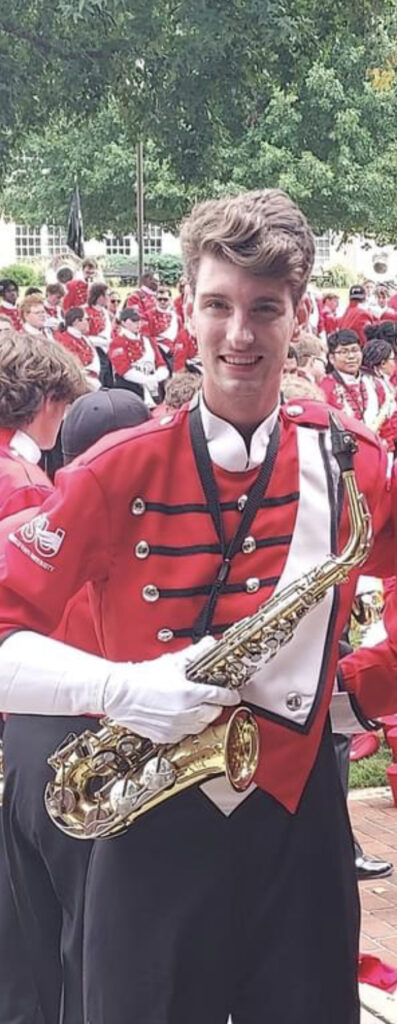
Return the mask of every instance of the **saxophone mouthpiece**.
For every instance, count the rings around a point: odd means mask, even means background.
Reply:
[[[358,448],[356,437],[347,428],[343,426],[334,412],[330,412],[329,416],[330,420],[331,440],[332,454],[336,459],[342,473],[354,469],[354,456]]]

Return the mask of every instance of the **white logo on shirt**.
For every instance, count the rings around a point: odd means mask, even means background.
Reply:
[[[56,531],[49,530],[49,520],[47,515],[41,514],[27,523],[18,531],[22,540],[28,544],[32,544],[38,554],[47,558],[51,558],[57,555],[63,542],[65,535],[65,531],[58,527]]]

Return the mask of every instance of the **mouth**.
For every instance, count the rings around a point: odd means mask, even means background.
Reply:
[[[262,356],[258,355],[242,356],[221,355],[220,357],[221,361],[227,365],[235,367],[243,368],[250,368],[258,364],[261,360]]]

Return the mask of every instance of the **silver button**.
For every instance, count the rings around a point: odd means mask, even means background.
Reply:
[[[136,544],[135,549],[135,554],[138,559],[143,559],[147,558],[150,553],[150,548],[148,543],[144,539]]]
[[[256,547],[256,539],[252,536],[247,536],[244,540],[242,544],[242,548],[241,549],[244,554],[249,554],[255,551]]]
[[[159,630],[157,634],[157,639],[162,642],[166,643],[170,641],[174,638],[174,634],[172,630],[165,628],[160,630]]]
[[[245,586],[247,593],[254,593],[258,591],[260,587],[260,580],[257,578],[250,578],[245,581]]]
[[[148,602],[154,602],[158,600],[160,595],[157,586],[150,584],[143,587],[142,592],[143,599]]]
[[[297,693],[293,692],[287,695],[286,704],[287,708],[291,711],[295,711],[300,709],[302,705],[302,697]]]
[[[132,502],[130,506],[130,510],[133,515],[142,515],[146,509],[146,505],[143,499],[137,496]]]
[[[248,500],[248,496],[246,494],[242,494],[237,500],[237,507],[238,511],[242,512],[244,510]]]
[[[294,416],[298,416],[303,414],[304,410],[302,406],[300,405],[290,405],[286,407],[286,413],[289,415]]]

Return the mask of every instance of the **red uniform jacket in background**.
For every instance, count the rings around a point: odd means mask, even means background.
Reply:
[[[338,320],[338,329],[348,329],[354,331],[358,334],[362,348],[367,340],[364,328],[367,324],[371,324],[375,322],[373,315],[363,308],[355,301],[351,301],[344,313]]]

